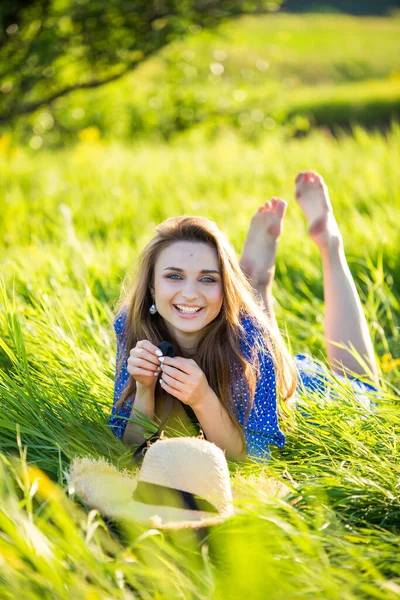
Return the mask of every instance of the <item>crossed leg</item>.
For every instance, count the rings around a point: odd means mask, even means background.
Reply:
[[[309,234],[320,250],[322,261],[324,288],[325,314],[324,329],[328,360],[332,369],[339,374],[348,373],[367,374],[371,380],[378,384],[377,369],[372,342],[359,296],[346,260],[342,238],[333,211],[326,185],[321,176],[311,170],[299,173],[296,179],[296,197],[309,225]],[[274,198],[269,202],[264,204],[253,217],[245,242],[240,263],[242,269],[262,298],[272,326],[278,331],[273,305],[272,287],[275,268],[275,260],[278,237],[282,231],[284,217],[287,205],[283,199]],[[352,350],[362,358],[364,365],[357,359]]]
[[[278,240],[283,228],[283,221],[287,206],[284,200],[275,197],[258,208],[258,212],[253,217],[244,244],[243,252],[240,261],[241,268],[250,280],[251,284],[261,296],[272,327],[279,333],[279,330],[274,311],[272,289],[275,270],[276,249]]]

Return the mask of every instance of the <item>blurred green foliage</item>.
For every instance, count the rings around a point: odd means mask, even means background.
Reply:
[[[119,78],[175,39],[206,27],[213,27],[226,18],[246,13],[275,10],[279,7],[280,0],[234,0],[114,0],[108,3],[101,0],[18,0],[12,3],[2,3],[0,9],[0,92],[2,96],[0,107],[0,122],[9,122],[13,117],[29,113],[76,89],[85,89],[101,85]]]
[[[12,130],[16,140],[32,141],[33,146],[68,144],[86,135],[96,135],[101,138],[131,140],[139,136],[166,139],[191,129],[200,130],[207,136],[218,135],[227,128],[233,127],[245,138],[255,140],[283,126],[288,136],[307,132],[315,125],[348,127],[358,122],[369,127],[386,126],[400,115],[400,18],[377,18],[360,19],[347,16],[291,15],[278,13],[273,15],[241,18],[224,24],[213,31],[201,31],[172,44],[144,63],[134,72],[119,80],[95,90],[80,90],[55,101],[49,106],[13,124]]]

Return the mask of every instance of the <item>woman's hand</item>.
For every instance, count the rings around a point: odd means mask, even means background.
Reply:
[[[194,409],[201,405],[211,389],[204,373],[194,360],[178,357],[173,358],[165,356],[160,358],[161,364],[162,376],[160,379],[160,383],[163,389],[184,403],[190,406]]]
[[[128,359],[127,372],[144,388],[154,388],[157,381],[157,376],[160,371],[160,356],[162,356],[162,352],[157,347],[147,340],[142,340],[137,342],[136,346],[131,349],[129,358]]]

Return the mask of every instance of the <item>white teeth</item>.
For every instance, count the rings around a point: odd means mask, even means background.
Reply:
[[[201,309],[201,307],[197,308],[191,308],[178,305],[176,305],[178,309],[182,312],[193,314],[197,312]]]

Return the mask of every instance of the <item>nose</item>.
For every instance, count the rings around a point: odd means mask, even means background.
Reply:
[[[183,286],[181,292],[182,298],[188,300],[188,301],[192,301],[197,298],[198,298],[198,294],[196,284],[195,282],[188,280],[187,280]]]

